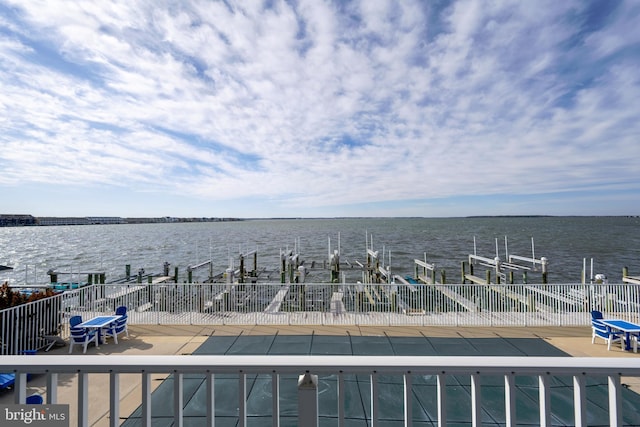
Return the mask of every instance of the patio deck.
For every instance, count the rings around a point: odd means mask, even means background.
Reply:
[[[591,327],[493,327],[489,328],[475,327],[433,327],[319,326],[190,326],[186,325],[168,326],[129,325],[129,338],[122,336],[116,346],[111,342],[98,348],[90,346],[86,353],[88,357],[93,354],[186,355],[196,352],[210,337],[239,336],[309,335],[364,337],[413,337],[429,339],[450,338],[464,339],[493,338],[533,338],[540,339],[568,355],[578,357],[640,357],[640,354],[622,351],[617,344],[609,351],[601,339],[595,345],[591,344]],[[101,427],[109,425],[109,403],[104,394],[109,386],[109,375],[92,374],[89,383],[89,425]],[[142,392],[138,375],[123,375],[120,379],[120,412],[121,422],[129,418],[140,405]],[[74,406],[77,399],[77,381],[75,376],[59,375],[58,403],[70,403],[70,425],[77,425],[77,411]],[[45,376],[37,376],[28,383],[27,394],[45,392]],[[640,394],[640,378],[624,378],[622,382]],[[13,392],[0,392],[0,403],[6,404],[13,403]],[[160,385],[167,375],[155,375],[152,382],[154,389]],[[53,349],[46,354],[68,354],[68,346]]]

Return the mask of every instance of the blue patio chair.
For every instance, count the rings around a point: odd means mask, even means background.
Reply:
[[[114,343],[117,344],[119,339],[117,338],[118,334],[124,333],[129,338],[127,324],[128,316],[125,314],[121,314],[121,317],[109,327],[105,329],[105,333],[110,336],[114,338]]]
[[[13,373],[0,373],[0,389],[6,389],[14,386],[15,381],[15,374]]]
[[[28,404],[43,404],[44,400],[42,396],[39,394],[35,393],[27,397],[25,403]]]
[[[98,335],[96,331],[92,329],[90,330],[83,328],[76,327],[78,324],[82,323],[82,317],[78,315],[70,317],[70,342],[69,353],[71,354],[74,345],[83,345],[83,353],[86,353],[87,347],[90,342],[94,341],[95,345],[98,346]]]
[[[591,312],[592,316],[592,344],[595,343],[596,337],[599,337],[605,340],[607,343],[608,350],[610,350],[612,342],[620,342],[623,350],[624,348],[624,341],[623,336],[625,335],[621,332],[617,332],[613,331],[607,326],[603,324],[600,320],[604,318],[600,311],[595,310]]]
[[[125,306],[120,306],[116,308],[115,314],[118,315],[126,315],[127,313],[127,307]]]

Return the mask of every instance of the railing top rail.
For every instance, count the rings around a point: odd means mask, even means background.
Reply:
[[[409,356],[361,356],[353,357],[341,355],[328,356],[288,355],[236,355],[232,356],[212,355],[131,355],[127,356],[111,355],[43,355],[34,357],[16,356],[0,356],[0,370],[4,372],[10,371],[36,373],[56,372],[61,373],[111,373],[155,373],[166,372],[199,373],[209,372],[224,373],[250,372],[273,373],[370,373],[375,372],[387,374],[414,373],[474,374],[501,375],[508,373],[515,375],[538,375],[542,373],[554,375],[613,375],[640,376],[640,365],[635,358],[546,357]]]

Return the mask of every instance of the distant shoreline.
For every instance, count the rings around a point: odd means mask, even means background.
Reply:
[[[83,217],[37,217],[26,214],[0,214],[0,227],[47,226],[92,225],[132,224],[183,223],[226,222],[261,220],[273,220],[348,219],[401,218],[405,219],[436,218],[467,218],[471,219],[494,218],[560,218],[583,217],[601,217],[638,218],[638,215],[511,215],[475,215],[460,217],[369,217],[364,216],[352,217],[339,216],[335,217],[293,217],[249,218],[221,217],[111,217],[104,216],[96,217],[91,216]]]
[[[179,223],[206,222],[216,222],[243,221],[243,219],[237,218],[215,217],[185,217],[181,218],[175,217],[140,217],[136,218],[110,217],[100,216],[102,217],[35,217],[31,215],[12,215],[0,214],[0,227],[46,226],[83,225],[129,224]]]

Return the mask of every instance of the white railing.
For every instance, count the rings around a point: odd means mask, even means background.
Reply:
[[[13,308],[0,311],[0,354],[16,354],[41,348],[47,344],[47,336],[59,334],[63,339],[68,337],[68,317],[77,314],[87,317],[102,314],[112,314],[118,305],[128,306],[130,324],[257,325],[345,325],[418,326],[586,326],[590,324],[590,311],[595,309],[604,312],[606,317],[613,317],[635,322],[640,312],[640,286],[629,284],[567,285],[453,284],[449,285],[361,284],[207,284],[121,284],[93,285]]]
[[[47,355],[37,357],[0,356],[0,371],[16,373],[14,400],[16,404],[25,403],[26,373],[47,375],[46,402],[50,404],[69,404],[70,411],[77,415],[77,426],[89,426],[89,400],[109,399],[109,418],[111,427],[120,424],[120,410],[119,379],[121,374],[136,374],[140,375],[142,426],[152,426],[151,375],[161,373],[173,375],[173,402],[161,402],[173,406],[174,425],[182,426],[184,417],[183,380],[185,374],[201,374],[206,392],[205,409],[200,415],[209,427],[215,424],[215,384],[218,375],[236,374],[238,383],[237,402],[225,411],[236,411],[239,427],[247,426],[247,375],[262,374],[271,378],[271,416],[273,426],[279,426],[281,415],[281,376],[294,375],[299,378],[297,411],[298,425],[309,427],[318,426],[318,393],[325,391],[330,380],[335,384],[337,405],[333,408],[321,408],[323,413],[332,413],[339,426],[345,426],[345,402],[351,397],[345,388],[345,375],[369,375],[370,396],[365,416],[373,427],[378,425],[380,413],[380,396],[386,383],[378,382],[378,377],[390,375],[401,377],[403,386],[404,426],[413,426],[413,383],[423,375],[435,376],[434,399],[437,403],[437,422],[439,426],[447,425],[447,396],[453,389],[446,384],[449,376],[467,376],[470,380],[470,421],[473,426],[481,425],[483,378],[495,375],[504,379],[504,423],[509,427],[517,424],[516,402],[520,398],[515,383],[515,376],[537,377],[539,425],[550,426],[554,407],[550,400],[551,388],[550,379],[555,376],[572,376],[575,426],[586,426],[588,415],[586,379],[594,376],[607,377],[609,425],[623,426],[622,377],[640,377],[640,366],[635,359],[615,359],[615,365],[610,358],[529,357],[460,357],[360,356],[356,357],[334,356],[120,356],[53,356]],[[61,373],[77,375],[78,387],[77,400],[65,403],[58,400],[58,377]],[[101,388],[99,396],[89,396],[88,385],[92,374],[109,374],[110,388],[108,395]],[[321,383],[314,382],[314,375],[329,375]],[[626,405],[629,410],[636,414],[636,408]]]

